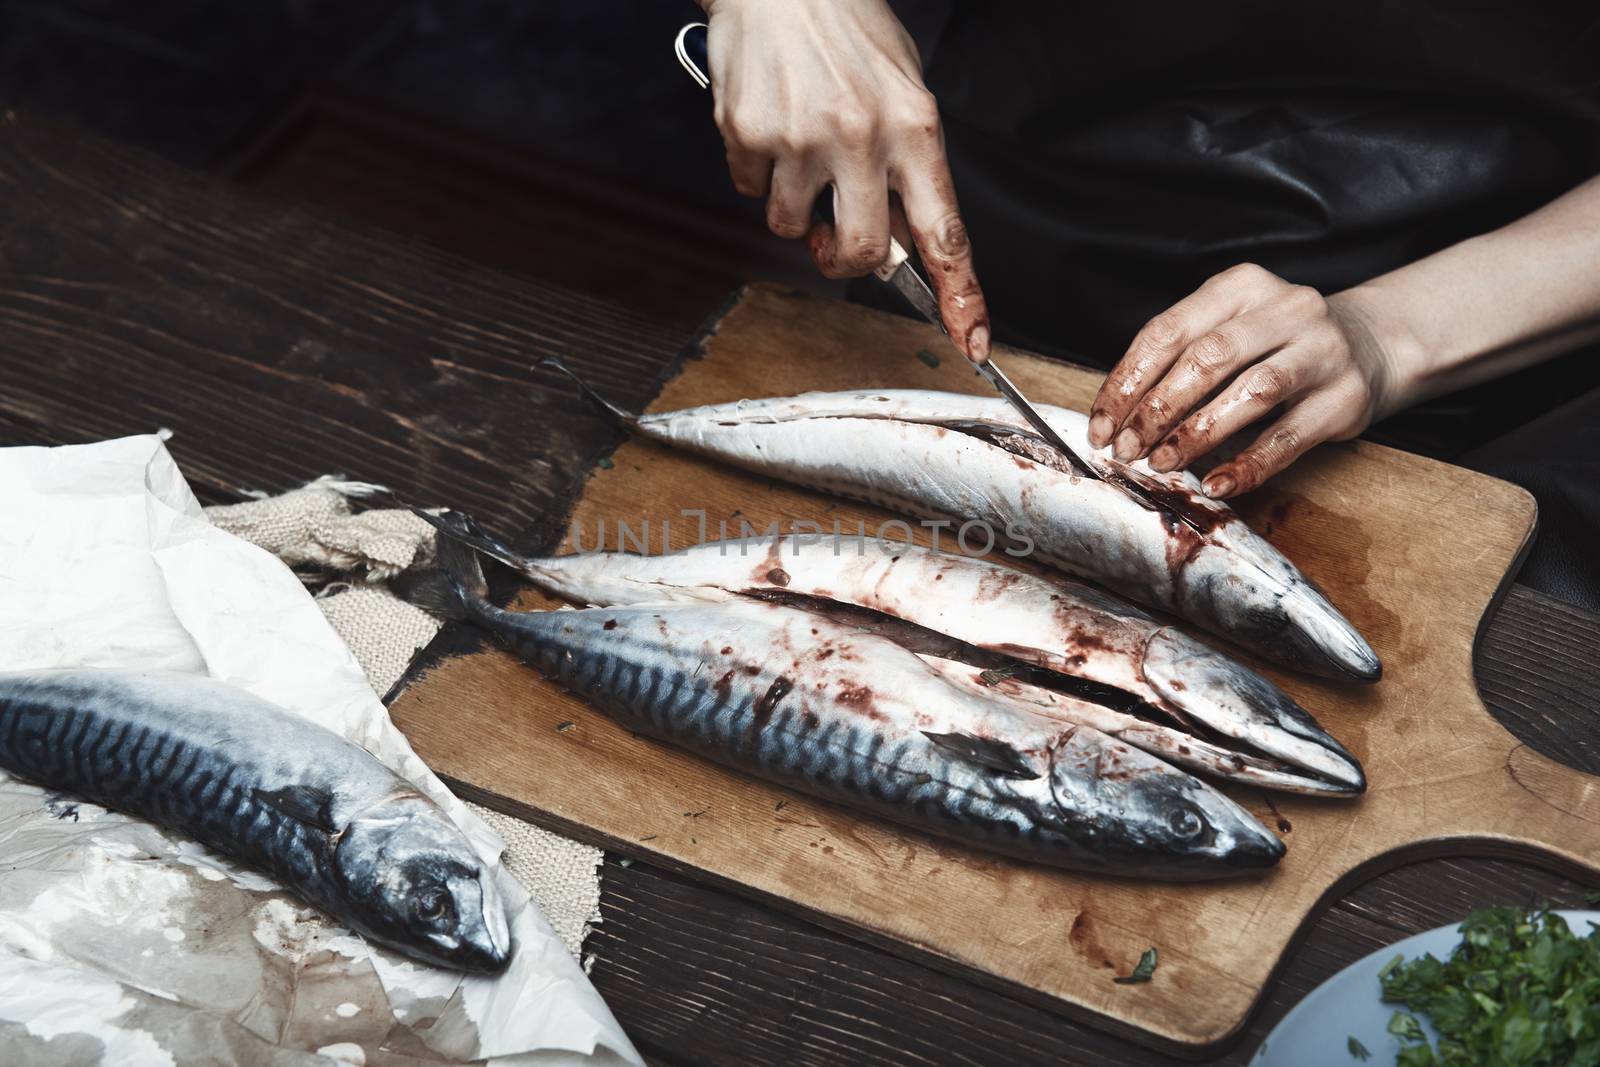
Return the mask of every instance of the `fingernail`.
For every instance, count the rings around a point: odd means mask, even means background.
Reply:
[[[1203,490],[1208,497],[1215,499],[1225,497],[1235,489],[1235,482],[1233,478],[1225,474],[1218,474],[1208,478],[1202,483]]]
[[[1089,425],[1089,438],[1091,445],[1097,448],[1102,447],[1109,441],[1116,425],[1106,413],[1096,413],[1091,417]]]
[[[1159,472],[1167,472],[1171,470],[1177,465],[1179,458],[1176,448],[1168,444],[1163,444],[1151,453],[1148,461],[1151,468]]]
[[[1121,461],[1129,461],[1136,457],[1141,447],[1141,442],[1137,434],[1130,429],[1124,429],[1116,438],[1114,448],[1114,456]]]
[[[968,334],[967,343],[969,358],[974,362],[983,362],[989,357],[991,349],[991,340],[989,327],[985,324],[978,324]]]

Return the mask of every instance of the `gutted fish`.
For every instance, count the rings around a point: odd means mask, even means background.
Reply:
[[[1135,600],[1184,617],[1277,662],[1309,672],[1364,681],[1378,680],[1382,666],[1370,646],[1315,585],[1223,503],[1206,498],[1189,472],[1157,473],[1142,461],[1127,465],[1088,445],[1086,416],[1064,408],[1038,404],[1038,410],[1099,477],[1077,473],[1001,399],[921,390],[886,390],[874,392],[809,393],[635,416],[607,407],[641,436],[792,482],[916,515],[983,522],[998,541],[1074,573],[1088,576]]]
[[[1213,775],[1306,794],[1353,794],[1366,788],[1360,763],[1293,700],[1257,673],[1125,603],[1076,582],[1042,577],[972,557],[877,538],[793,535],[711,542],[659,556],[599,552],[544,558],[526,558],[457,513],[436,516],[418,512],[441,531],[496,557],[551,593],[583,604],[606,605],[723,601],[752,596],[806,597],[869,609],[1082,683],[1075,697],[1033,694],[1037,703],[1079,710],[1078,721],[1090,722],[1090,700],[1114,706],[1093,713],[1092,725],[1170,761]],[[1201,732],[1243,747],[1243,752],[1206,741]],[[1168,725],[1140,720],[1128,708],[1164,719]]]
[[[1063,721],[1090,726],[1182,768],[1244,784],[1297,793],[1343,795],[1357,790],[1336,788],[1284,762],[1242,751],[1133,714],[1041,686],[1002,671],[934,656],[923,656],[924,660],[946,679],[995,701],[1017,704]]]
[[[441,615],[471,620],[564,687],[588,699],[626,727],[784,785],[998,853],[1069,868],[1169,879],[1217,878],[1272,865],[1284,852],[1281,842],[1234,802],[1195,778],[1094,728],[1036,713],[1022,703],[998,704],[951,683],[906,648],[804,610],[755,600],[519,613],[488,604],[472,550],[443,539],[440,552],[450,574],[410,588],[411,598]]]
[[[493,973],[507,966],[513,949],[503,900],[466,838],[441,808],[357,744],[243,690],[209,678],[182,673],[60,669],[0,674],[0,767],[25,779],[142,817],[187,835],[269,875],[307,901],[370,939],[422,961],[464,971]]]

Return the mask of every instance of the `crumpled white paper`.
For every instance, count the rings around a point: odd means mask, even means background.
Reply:
[[[207,673],[303,714],[359,742],[442,804],[499,874],[518,950],[507,974],[490,979],[429,968],[363,942],[268,880],[155,826],[0,775],[0,1058],[15,1067],[33,1063],[180,1064],[414,1064],[490,1060],[496,1064],[641,1063],[624,1033],[520,885],[499,867],[500,840],[431,774],[391,722],[358,666],[292,573],[275,557],[210,525],[159,437],[142,436],[83,446],[0,450],[0,670],[54,667],[159,668]]]

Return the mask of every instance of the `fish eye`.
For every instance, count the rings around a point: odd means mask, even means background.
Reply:
[[[413,906],[413,913],[416,919],[425,922],[436,922],[445,917],[451,908],[452,902],[448,892],[441,888],[432,888],[420,893]]]
[[[1168,826],[1180,840],[1189,840],[1198,836],[1205,827],[1204,819],[1190,804],[1179,804],[1168,817]]]

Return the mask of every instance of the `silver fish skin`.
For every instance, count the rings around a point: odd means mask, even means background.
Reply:
[[[844,627],[811,612],[759,602],[521,612],[498,609],[484,601],[476,577],[441,589],[412,590],[413,599],[436,612],[477,623],[527,662],[633,731],[687,748],[709,759],[816,796],[1001,854],[1073,869],[1179,880],[1228,877],[1275,864],[1283,844],[1234,802],[1201,781],[1099,731],[973,696],[943,680],[916,656],[890,641]]]
[[[513,951],[504,901],[468,841],[440,807],[354,742],[238,688],[207,677],[174,672],[56,669],[0,673],[0,767],[27,780],[147,819],[269,874],[294,893],[368,938],[421,961],[461,971],[493,974],[505,968]]]
[[[923,654],[923,659],[944,678],[994,701],[1011,703],[1066,722],[1089,726],[1187,770],[1258,787],[1312,795],[1343,795],[1350,790],[1339,790],[1307,775],[1285,762],[1233,750],[1166,725],[1008,677],[999,677],[970,664]]]
[[[1368,682],[1381,676],[1381,664],[1369,644],[1308,578],[1221,502],[1209,500],[1189,472],[1157,473],[1142,461],[1127,465],[1088,445],[1086,416],[1057,406],[1037,405],[1052,426],[1105,480],[1094,480],[1073,472],[1001,399],[915,389],[853,393],[814,393],[641,415],[628,423],[642,436],[792,482],[922,516],[983,520],[999,535],[1032,542],[1035,554],[1063,569],[1095,579],[1142,603],[1178,614],[1277,662],[1317,674]],[[1136,483],[1159,502],[1157,509],[1147,508],[1115,482]]]
[[[459,515],[424,516],[446,536],[459,538],[511,566],[544,590],[577,602],[598,605],[713,602],[778,592],[821,598],[877,611],[1051,671],[1112,687],[1180,723],[1196,723],[1245,745],[1269,759],[1224,759],[1219,747],[1155,725],[1136,728],[1133,716],[1095,719],[1123,725],[1113,735],[1195,771],[1306,794],[1349,795],[1365,790],[1362,765],[1293,700],[1259,674],[1126,603],[1075,581],[1049,579],[972,557],[879,538],[789,535],[710,542],[658,556],[597,552],[542,558],[526,558]]]

